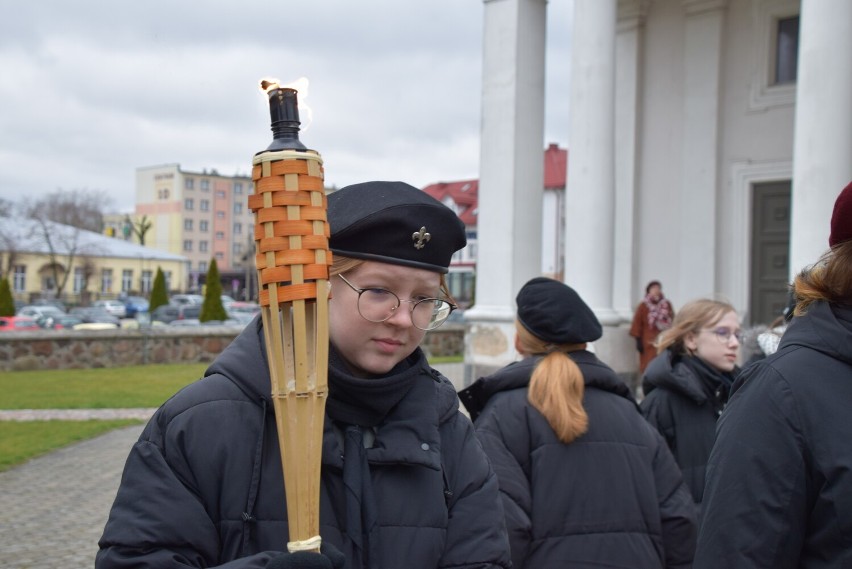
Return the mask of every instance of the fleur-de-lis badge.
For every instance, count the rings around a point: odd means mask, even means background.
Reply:
[[[412,233],[412,239],[414,242],[414,247],[417,249],[422,249],[425,245],[431,238],[431,234],[426,232],[425,226],[422,226],[419,231]]]

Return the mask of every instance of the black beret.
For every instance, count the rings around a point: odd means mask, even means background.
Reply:
[[[402,182],[373,181],[344,187],[328,195],[328,219],[331,233],[329,245],[332,252],[347,257],[384,262],[446,273],[453,254],[467,244],[464,224],[451,209],[421,190]]]
[[[555,344],[575,344],[595,341],[602,336],[602,327],[594,313],[573,289],[561,282],[550,278],[538,277],[527,282],[521,289],[516,298],[518,320],[528,331],[541,340]]]

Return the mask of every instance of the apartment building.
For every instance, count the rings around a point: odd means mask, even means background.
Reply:
[[[146,234],[145,246],[183,256],[189,259],[188,290],[197,290],[203,281],[211,259],[215,258],[227,293],[241,293],[254,266],[251,256],[253,239],[253,216],[247,205],[247,197],[252,191],[252,182],[249,175],[224,176],[215,170],[189,171],[182,170],[179,164],[156,165],[136,169],[136,223],[143,219],[152,225]]]

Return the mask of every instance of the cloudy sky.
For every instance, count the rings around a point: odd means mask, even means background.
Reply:
[[[481,0],[430,0],[426,2],[392,0],[224,1],[148,0],[144,2],[120,0],[0,0],[0,197],[14,202],[59,190],[103,190],[111,199],[108,210],[129,211],[133,209],[135,168],[176,162],[185,170],[217,169],[222,175],[248,174],[253,153],[265,148],[271,139],[267,102],[256,86],[261,77],[276,77],[287,83],[306,76],[310,84],[301,106],[310,106],[313,121],[302,131],[301,141],[323,154],[327,184],[340,186],[369,179],[401,179],[420,187],[435,182],[478,177],[481,93],[483,6]],[[547,111],[545,141],[566,146],[571,0],[550,0],[548,10]]]

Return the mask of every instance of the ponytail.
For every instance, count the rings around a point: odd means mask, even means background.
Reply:
[[[584,393],[584,378],[580,369],[567,353],[585,348],[585,344],[556,346],[546,344],[534,336],[521,325],[516,324],[519,341],[525,352],[532,354],[547,353],[536,366],[530,379],[528,390],[528,402],[544,416],[560,441],[564,443],[570,443],[588,430],[588,416],[582,404]]]

